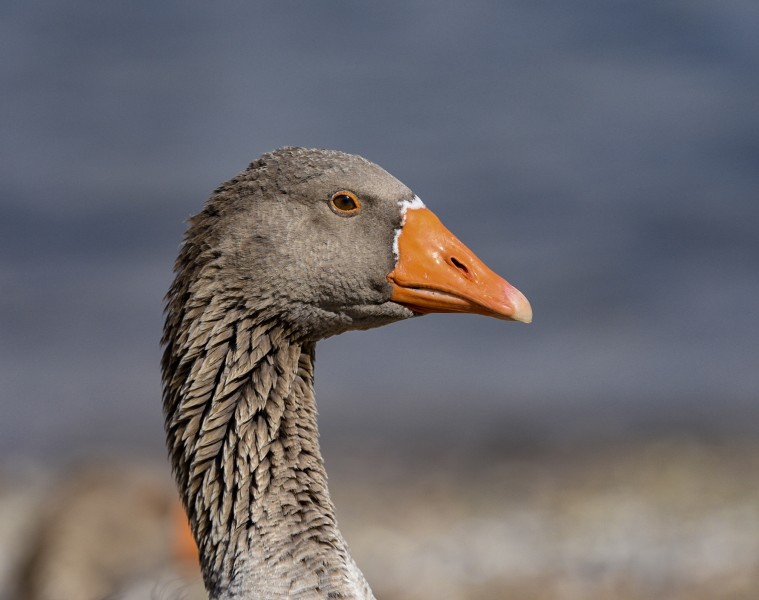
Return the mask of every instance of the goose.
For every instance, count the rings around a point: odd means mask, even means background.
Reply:
[[[350,330],[363,330],[433,312],[470,313],[529,323],[533,314],[528,300],[459,241],[409,188],[380,167],[361,157],[333,150],[286,147],[263,155],[237,176],[217,188],[200,213],[190,218],[174,268],[175,278],[166,296],[162,362],[163,404],[168,449],[176,482],[198,547],[204,584],[211,600],[248,599],[374,599],[338,528],[319,445],[313,380],[316,341]]]

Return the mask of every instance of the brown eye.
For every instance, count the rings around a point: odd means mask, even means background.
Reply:
[[[352,215],[358,212],[361,206],[359,200],[354,193],[347,191],[339,191],[332,196],[329,203],[332,210],[337,214],[345,216]]]

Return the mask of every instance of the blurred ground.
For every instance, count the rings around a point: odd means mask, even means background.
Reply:
[[[406,462],[389,458],[328,456],[331,485],[343,531],[378,598],[388,600],[495,598],[512,597],[522,600],[642,600],[757,599],[759,590],[759,446],[756,442],[706,442],[671,440],[569,449],[525,449],[506,456],[478,455]],[[5,600],[52,600],[204,598],[195,567],[177,559],[172,516],[174,493],[166,468],[104,462],[70,468],[66,474],[48,472],[38,465],[5,467],[0,476],[0,599]]]

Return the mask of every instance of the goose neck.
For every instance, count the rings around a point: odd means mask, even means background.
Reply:
[[[313,377],[315,343],[293,342],[280,326],[243,319],[226,328],[225,336],[211,330],[201,352],[197,352],[193,363],[177,370],[187,372],[179,394],[166,396],[168,438],[175,471],[198,545],[204,579],[212,600],[252,598],[373,598],[337,527],[334,508],[328,492],[325,470],[319,447]]]

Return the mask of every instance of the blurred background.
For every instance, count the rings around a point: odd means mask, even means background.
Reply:
[[[362,4],[350,2],[98,3],[11,0],[0,7],[2,137],[0,146],[0,600],[201,597],[193,559],[176,545],[174,494],[163,443],[159,369],[162,304],[186,218],[198,211],[213,189],[265,151],[286,145],[336,148],[366,156],[408,184],[467,245],[531,299],[536,319],[530,327],[469,316],[438,315],[326,340],[318,346],[317,384],[322,442],[341,525],[357,559],[379,598],[676,599],[759,598],[759,5],[753,0],[435,2],[419,0]]]

